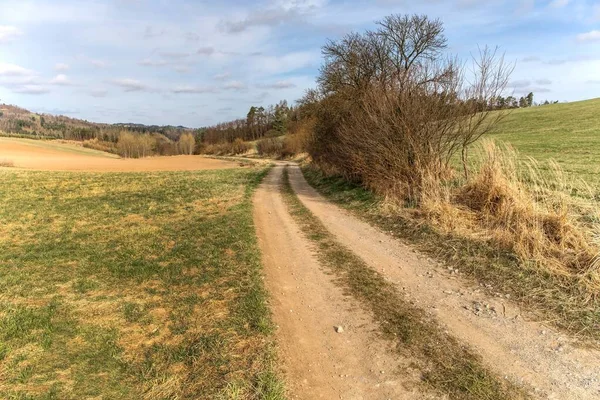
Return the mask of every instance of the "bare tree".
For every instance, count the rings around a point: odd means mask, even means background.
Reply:
[[[308,149],[315,161],[327,169],[332,169],[379,191],[417,202],[427,180],[441,181],[447,176],[453,156],[460,152],[467,178],[467,147],[492,128],[502,116],[497,113],[490,113],[488,105],[491,100],[502,93],[512,70],[495,50],[483,49],[474,59],[471,71],[459,60],[444,54],[447,45],[440,20],[430,20],[425,16],[409,16],[393,15],[380,22],[378,30],[361,34],[351,34],[338,41],[328,43],[323,49],[325,61],[318,81],[320,96],[310,91],[301,104],[316,116],[315,136]]]

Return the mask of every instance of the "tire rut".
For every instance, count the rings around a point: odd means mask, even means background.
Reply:
[[[409,362],[394,355],[392,345],[378,336],[375,323],[369,314],[362,309],[354,299],[344,294],[318,262],[308,241],[302,234],[287,209],[280,192],[283,167],[279,165],[274,167],[256,192],[254,199],[254,219],[262,255],[266,286],[270,293],[273,319],[277,326],[276,337],[279,349],[279,356],[285,375],[291,399],[414,399],[427,398],[418,391],[418,377],[404,376],[396,372]],[[344,333],[337,333],[334,326],[343,326]]]

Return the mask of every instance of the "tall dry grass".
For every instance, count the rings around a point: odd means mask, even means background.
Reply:
[[[252,149],[252,145],[250,143],[246,142],[239,138],[238,138],[231,142],[223,142],[215,144],[206,144],[198,149],[200,153],[204,154],[221,156],[234,155],[239,155],[247,153]]]
[[[478,148],[478,162],[474,165],[471,179],[453,186],[448,181],[437,185],[433,183],[422,191],[423,200],[415,213],[428,220],[442,230],[459,234],[463,236],[492,241],[498,245],[517,254],[523,260],[535,262],[541,270],[559,278],[579,279],[592,294],[600,289],[600,279],[598,255],[600,248],[595,240],[598,230],[598,216],[592,204],[583,198],[573,198],[570,194],[576,183],[569,180],[557,164],[551,161],[545,169],[533,160],[522,160],[516,152],[507,146],[500,146],[491,141],[483,141]],[[582,209],[587,213],[586,218],[582,218]]]

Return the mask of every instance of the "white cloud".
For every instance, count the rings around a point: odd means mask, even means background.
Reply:
[[[250,65],[257,71],[273,74],[289,72],[318,64],[321,55],[317,52],[294,52],[279,56],[270,55],[268,56],[257,56],[252,58]]]
[[[171,59],[181,59],[189,57],[191,54],[187,52],[171,51],[164,51],[159,53],[160,56],[164,58]]]
[[[64,63],[57,63],[56,65],[55,63],[54,69],[59,72],[63,72],[69,70],[70,68],[70,66],[68,64]]]
[[[102,60],[91,59],[89,62],[91,65],[97,68],[107,68],[110,64]]]
[[[188,65],[178,65],[173,68],[176,72],[184,74],[184,73],[188,73],[191,71],[191,67]]]
[[[138,80],[127,78],[120,79],[114,79],[109,82],[124,89],[124,91],[129,92],[146,91],[150,91],[152,88],[148,85]]]
[[[96,68],[101,69],[107,68],[112,65],[111,64],[103,60],[99,59],[91,58],[85,55],[79,55],[78,54],[77,59],[90,65]]]
[[[587,42],[600,41],[600,30],[592,30],[592,31],[584,33],[577,35],[577,40],[580,42]]]
[[[229,90],[234,90],[239,91],[247,89],[247,87],[243,82],[237,81],[228,81],[223,87],[224,89]]]
[[[213,78],[216,80],[223,81],[228,79],[231,77],[231,73],[227,72],[223,73],[221,73],[214,76]]]
[[[2,0],[0,7],[0,15],[2,15],[3,20],[21,24],[58,23],[76,23],[103,21],[107,16],[109,5],[101,2],[75,1],[61,2],[54,0]]]
[[[285,89],[294,88],[298,86],[292,82],[285,80],[287,81],[278,81],[274,83],[270,84],[264,84],[258,85],[258,87],[268,89]]]
[[[165,66],[169,64],[167,61],[163,60],[144,59],[144,60],[139,61],[138,64],[142,66],[155,66],[153,67],[160,66]]]
[[[30,70],[14,64],[0,62],[0,76],[29,76],[34,75],[34,72]]]
[[[58,74],[49,82],[50,84],[60,86],[71,86],[75,84],[64,74]]]
[[[205,87],[187,85],[183,85],[185,86],[177,86],[171,90],[172,93],[179,94],[192,94],[211,93],[215,93],[215,88]]]
[[[36,95],[49,93],[50,91],[49,89],[42,85],[35,85],[31,84],[33,85],[24,85],[13,88],[12,91],[16,93],[27,94],[32,94]]]
[[[23,33],[21,30],[13,26],[0,25],[0,43],[4,43],[13,40],[17,37],[22,35]]]
[[[531,81],[527,80],[517,80],[509,82],[507,86],[510,88],[518,89],[527,87],[531,85]]]

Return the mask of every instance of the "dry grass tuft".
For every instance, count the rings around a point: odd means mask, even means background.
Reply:
[[[460,211],[465,205],[467,209],[462,213],[467,221],[474,220],[476,225],[464,224],[469,230],[482,231],[500,245],[514,252],[523,259],[536,261],[557,276],[577,276],[595,288],[600,287],[594,261],[598,252],[598,247],[593,241],[593,227],[587,227],[578,222],[570,198],[565,192],[569,185],[560,169],[555,164],[545,173],[541,172],[539,166],[532,162],[519,162],[517,154],[509,148],[501,148],[492,142],[484,142],[481,147],[482,154],[479,169],[473,179],[458,189],[453,201]],[[474,213],[469,219],[469,212]]]

